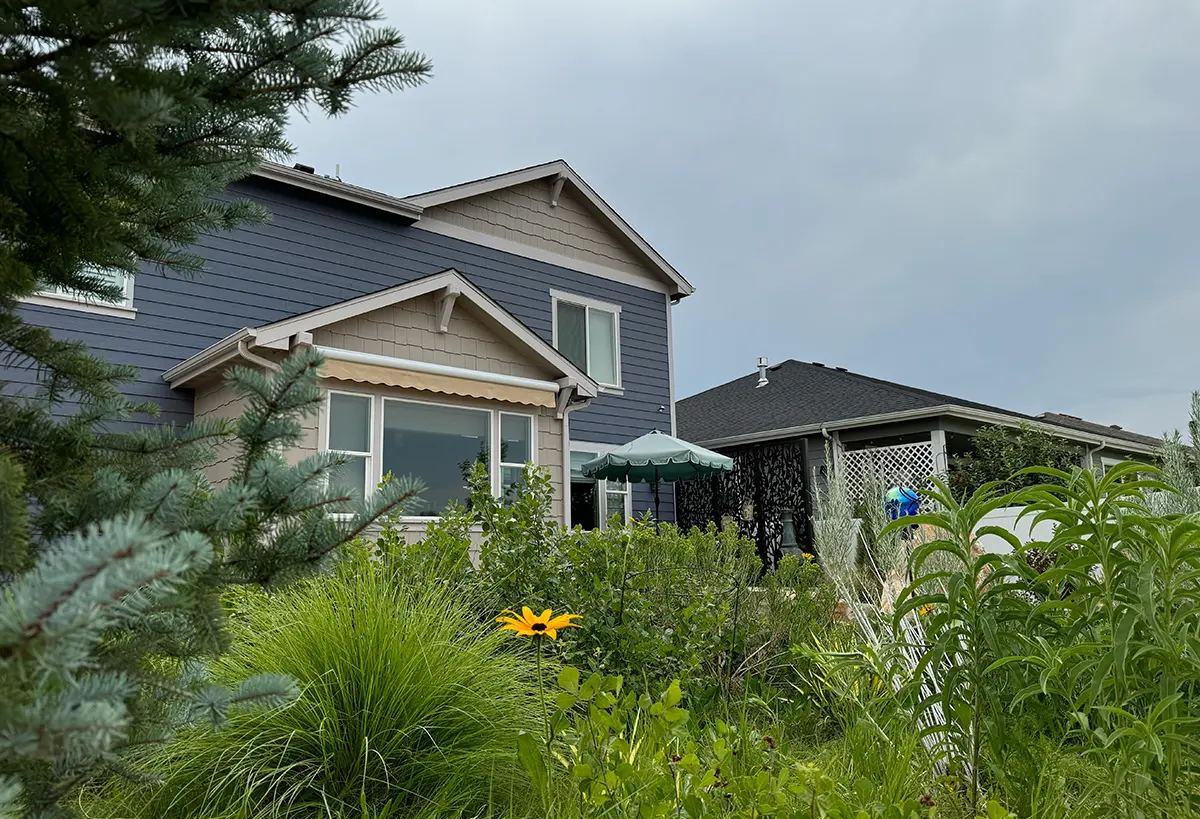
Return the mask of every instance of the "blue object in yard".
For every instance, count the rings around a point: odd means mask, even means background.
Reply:
[[[912,490],[901,487],[894,487],[887,492],[885,502],[885,510],[891,520],[895,520],[899,517],[913,516],[919,513],[920,499],[918,494]]]

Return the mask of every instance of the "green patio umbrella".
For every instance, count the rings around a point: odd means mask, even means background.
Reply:
[[[581,465],[581,471],[585,476],[599,479],[654,483],[655,520],[659,519],[659,486],[661,481],[672,482],[695,478],[733,469],[733,459],[655,430]]]

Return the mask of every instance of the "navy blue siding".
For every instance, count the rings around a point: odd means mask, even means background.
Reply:
[[[30,321],[49,327],[59,337],[79,339],[105,358],[140,367],[140,378],[125,391],[132,397],[153,401],[163,408],[161,421],[188,422],[192,415],[191,391],[171,390],[160,376],[165,370],[240,328],[259,326],[454,267],[546,341],[552,341],[551,288],[620,304],[622,395],[600,395],[589,408],[570,414],[571,439],[601,443],[623,443],[653,429],[671,429],[665,295],[407,226],[386,216],[258,180],[238,184],[230,195],[259,202],[273,213],[270,222],[204,238],[197,249],[206,260],[205,274],[195,277],[140,275],[135,286],[136,319],[111,318],[72,310],[31,306],[22,309]],[[0,379],[16,386],[30,382],[30,373],[0,368]],[[649,486],[635,487],[635,511],[652,505]],[[663,519],[673,520],[673,491],[665,486],[661,496]]]

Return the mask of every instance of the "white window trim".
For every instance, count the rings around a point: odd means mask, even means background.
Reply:
[[[1108,470],[1129,460],[1128,458],[1100,455],[1101,473],[1107,473]]]
[[[602,532],[608,528],[608,522],[611,515],[607,507],[607,489],[609,481],[601,479],[596,481],[597,500],[599,520],[599,528]],[[621,445],[614,444],[602,444],[573,440],[569,442],[568,452],[587,452],[599,455],[606,454]],[[632,483],[625,481],[625,520],[633,521]],[[569,505],[571,477],[568,473],[565,480],[564,502]]]
[[[362,452],[346,450],[335,450],[348,455],[365,458],[364,491],[368,491],[378,484],[378,479],[373,480],[375,458],[373,453],[374,445],[374,424],[376,412],[376,404],[375,400],[370,400],[368,408],[368,451]],[[332,396],[338,394],[361,398],[374,399],[371,394],[346,390],[326,390],[326,396],[322,404],[321,419],[326,422],[320,425],[319,436],[322,451],[330,451],[329,442],[330,427],[327,421],[331,412],[330,408]]]
[[[613,317],[615,347],[614,355],[616,378],[616,383],[597,382],[602,393],[619,395],[624,393],[621,383],[622,372],[620,319],[622,306],[596,299],[551,289],[552,313],[552,342],[555,349],[559,350],[557,311],[559,301],[585,308],[585,343],[589,358],[585,370],[590,377],[595,378],[590,371],[590,353],[591,349],[590,322],[587,312],[594,309],[611,313]]]
[[[126,274],[124,278],[125,290],[123,302],[107,302],[91,296],[54,290],[46,290],[20,300],[24,303],[39,306],[79,311],[119,318],[134,319],[137,313],[134,303],[134,277]]]
[[[337,394],[371,397],[370,434],[371,451],[367,456],[367,489],[372,491],[383,479],[383,457],[384,407],[388,401],[475,411],[489,414],[489,473],[493,497],[501,498],[501,463],[498,443],[500,439],[500,416],[504,414],[529,418],[531,438],[530,444],[531,464],[538,466],[538,415],[530,413],[523,413],[507,409],[475,406],[468,404],[400,397],[365,389],[341,388],[327,390],[318,418],[318,438],[321,452],[329,451],[329,435],[330,395]],[[429,516],[401,516],[401,523],[421,524],[439,520],[441,515]]]
[[[530,445],[530,463],[537,465],[536,416],[524,413],[514,412],[510,410],[496,410],[495,427],[496,456],[497,466],[495,483],[498,498],[503,491],[503,469],[508,468],[524,469],[525,462],[503,461],[501,449],[502,437],[502,420],[505,415],[529,420]]]

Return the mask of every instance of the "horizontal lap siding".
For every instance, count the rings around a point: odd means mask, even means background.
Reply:
[[[190,421],[193,402],[190,391],[172,391],[161,378],[162,372],[240,328],[263,325],[454,267],[547,342],[552,341],[551,288],[620,304],[622,395],[600,395],[589,408],[570,413],[571,439],[604,443],[623,443],[655,428],[669,432],[670,418],[665,298],[661,293],[616,282],[411,227],[366,210],[340,205],[266,182],[254,181],[233,186],[230,196],[257,201],[272,213],[270,221],[203,238],[196,249],[206,260],[205,273],[194,277],[145,273],[135,281],[135,320],[104,317],[72,310],[28,306],[22,309],[29,321],[49,327],[57,337],[78,339],[107,360],[137,365],[141,376],[126,392],[137,399],[153,401],[163,407],[162,421]],[[31,373],[0,369],[0,377],[16,388],[31,381]],[[673,520],[673,492],[666,486],[661,495],[663,518]],[[649,487],[637,486],[634,493],[635,510],[651,505]]]

